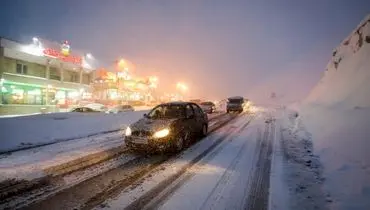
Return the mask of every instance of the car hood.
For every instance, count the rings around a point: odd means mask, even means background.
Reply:
[[[168,128],[170,125],[178,119],[153,119],[143,118],[138,121],[130,126],[132,131],[137,131],[135,130],[144,131],[149,131],[154,132],[160,130],[164,128]]]

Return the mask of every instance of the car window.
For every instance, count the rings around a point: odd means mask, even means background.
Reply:
[[[203,112],[201,108],[198,106],[194,104],[192,104],[192,106],[194,110],[196,116],[198,117],[203,116]]]
[[[186,106],[186,115],[187,117],[192,116],[194,116],[194,111],[191,105],[190,104]]]
[[[229,99],[228,101],[229,103],[238,104],[242,104],[243,103],[243,99]]]
[[[161,105],[156,107],[150,112],[149,111],[148,117],[152,119],[167,119],[185,117],[184,108],[182,105]]]
[[[214,105],[212,102],[205,102],[201,103],[201,105],[211,106]]]
[[[75,112],[81,112],[82,111],[81,108],[76,108],[72,111]]]

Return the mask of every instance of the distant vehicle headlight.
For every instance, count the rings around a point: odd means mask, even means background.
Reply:
[[[153,137],[156,138],[162,138],[167,136],[168,134],[169,136],[170,130],[166,128],[167,129],[163,129],[154,133]]]
[[[131,136],[132,132],[130,127],[128,125],[127,129],[126,127],[125,136]]]

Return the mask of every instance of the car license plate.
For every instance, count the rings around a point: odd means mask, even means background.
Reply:
[[[147,144],[148,143],[148,139],[147,138],[143,138],[137,137],[133,139],[134,144],[135,143],[142,144]]]

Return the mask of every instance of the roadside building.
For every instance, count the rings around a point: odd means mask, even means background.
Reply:
[[[95,101],[99,101],[102,103],[108,104],[112,103],[116,104],[120,104],[124,103],[134,105],[142,105],[147,104],[154,100],[153,97],[153,93],[157,85],[157,79],[152,77],[136,77],[128,72],[127,70],[117,70],[97,69],[95,75],[95,79],[92,84],[93,92],[93,97]]]
[[[21,43],[0,37],[0,115],[9,114],[17,114],[34,113],[42,111],[49,112],[55,112],[75,106],[82,100],[89,100],[92,96],[92,90],[90,84],[94,78],[93,72],[94,68],[92,59],[90,54],[81,53],[72,49],[68,42],[58,43],[35,38],[27,44]]]

